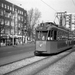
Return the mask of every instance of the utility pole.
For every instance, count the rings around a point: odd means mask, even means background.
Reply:
[[[0,48],[1,46],[1,21],[0,23]]]
[[[14,45],[14,38],[15,28],[15,16],[14,13],[15,15],[14,9],[14,5],[12,5],[11,17],[12,15],[14,18],[13,17],[14,24],[13,22],[14,25],[13,32],[12,36],[13,35],[12,41],[13,47]]]
[[[60,26],[64,26],[63,22],[64,24],[65,22],[66,18],[65,20],[65,14],[68,12],[64,11],[66,12],[58,12],[57,11],[56,16],[59,20],[59,24]]]

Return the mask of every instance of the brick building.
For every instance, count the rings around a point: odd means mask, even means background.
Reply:
[[[27,25],[27,11],[20,7],[5,0],[0,0],[0,46],[3,45],[7,46],[5,45],[19,44],[25,42],[26,31],[27,27],[26,29]]]

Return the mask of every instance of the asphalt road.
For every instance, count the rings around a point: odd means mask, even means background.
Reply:
[[[0,58],[9,56],[22,53],[25,53],[29,51],[34,51],[35,49],[35,44],[33,43],[29,43],[27,44],[15,46],[5,47],[0,48]]]
[[[6,47],[0,48],[0,66],[14,62],[28,57],[34,56],[35,44],[33,43],[27,43],[29,44],[20,45],[12,47],[13,46],[9,47]]]

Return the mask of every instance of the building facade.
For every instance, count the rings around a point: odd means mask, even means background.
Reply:
[[[27,27],[27,11],[20,7],[9,2],[5,0],[0,0],[0,46],[4,45],[5,46],[10,45],[21,44],[25,42],[26,31]]]
[[[73,31],[74,29],[75,31],[75,13],[67,13],[66,16],[66,27]]]

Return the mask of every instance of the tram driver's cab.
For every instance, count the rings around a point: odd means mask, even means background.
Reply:
[[[54,48],[57,49],[55,48],[57,47],[52,47],[56,45],[55,39],[56,41],[57,39],[57,31],[55,30],[42,30],[40,31],[36,31],[36,49],[35,54],[47,53],[54,52]],[[52,52],[52,50],[53,50],[53,51]]]

